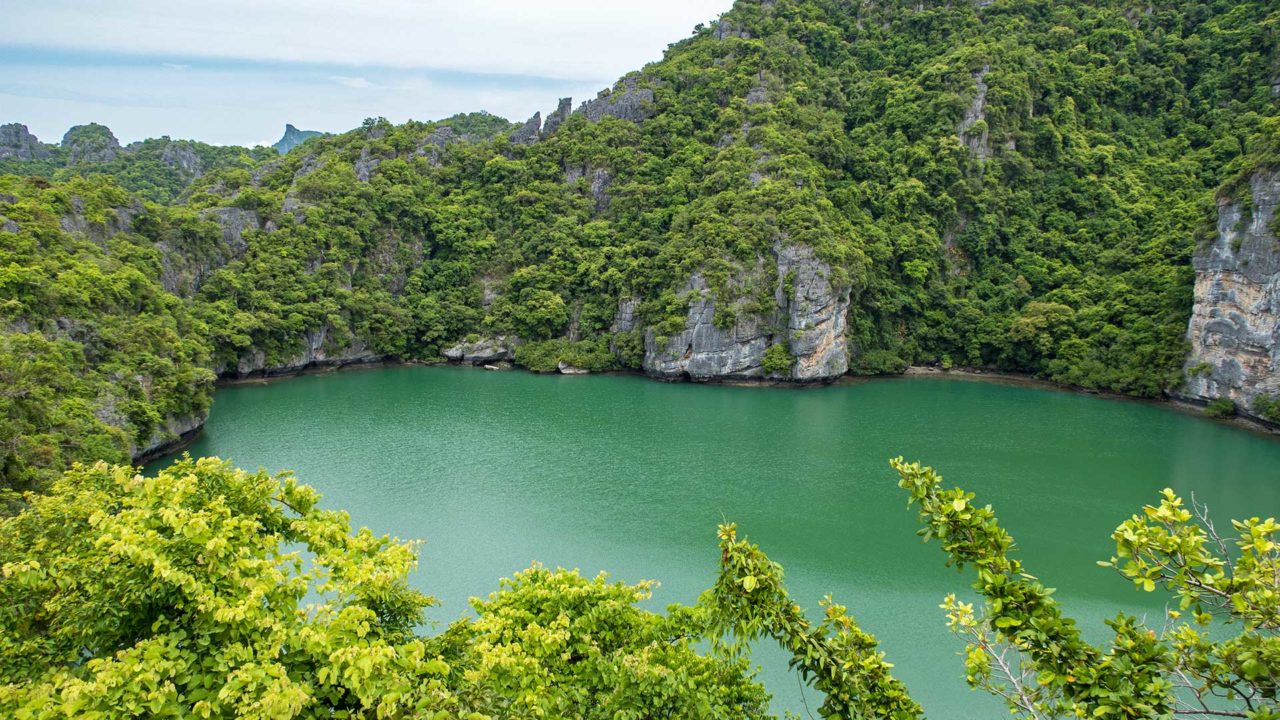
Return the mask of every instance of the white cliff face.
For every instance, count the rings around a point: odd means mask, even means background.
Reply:
[[[848,371],[846,332],[851,289],[832,285],[830,267],[816,258],[810,247],[787,246],[776,249],[777,270],[773,309],[763,314],[736,312],[734,324],[726,329],[716,326],[716,300],[703,277],[696,273],[682,290],[689,304],[685,331],[662,340],[651,330],[646,333],[644,370],[652,376],[667,379],[687,379],[703,381],[765,378],[764,355],[771,345],[784,344],[795,359],[790,371],[778,378],[809,382],[829,381]]]
[[[1194,399],[1208,401],[1227,397],[1235,402],[1240,411],[1249,415],[1257,398],[1280,393],[1280,242],[1271,228],[1280,199],[1280,172],[1256,173],[1249,182],[1251,201],[1248,207],[1236,202],[1220,202],[1217,235],[1207,247],[1197,249],[1193,261],[1196,272],[1195,299],[1188,335],[1191,344],[1185,394]]]

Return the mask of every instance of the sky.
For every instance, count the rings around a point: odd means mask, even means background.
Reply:
[[[21,122],[44,142],[57,142],[72,125],[96,121],[110,127],[122,143],[164,135],[219,144],[271,144],[281,137],[286,122],[303,129],[339,132],[358,126],[364,118],[382,116],[394,121],[439,119],[460,112],[483,110],[517,121],[554,110],[559,97],[573,97],[576,105],[647,62],[660,59],[667,45],[689,36],[695,25],[713,20],[732,5],[730,0],[239,0],[0,0],[0,123]]]

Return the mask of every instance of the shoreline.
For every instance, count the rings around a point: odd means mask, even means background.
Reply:
[[[1107,399],[1158,405],[1186,415],[1229,426],[1252,433],[1280,439],[1280,426],[1238,414],[1227,418],[1212,418],[1203,412],[1204,404],[1167,394],[1158,398],[1145,398],[1063,384],[1020,373],[969,367],[942,368],[934,366],[909,366],[903,373],[883,375],[860,375],[846,374],[826,382],[792,382],[776,380],[736,378],[705,382],[654,377],[635,369],[622,369],[587,373],[593,375],[638,376],[653,381],[674,384],[711,384],[735,387],[768,387],[801,390],[895,379],[929,377],[1001,384],[1086,395]],[[263,385],[292,378],[357,370],[371,370],[404,367],[461,367],[479,370],[484,368],[463,363],[404,360],[380,358],[363,361],[315,364],[286,371],[241,377],[219,377],[214,384],[215,389],[251,385]],[[204,432],[203,420],[199,427],[168,444],[132,459],[134,466],[140,466],[176,454],[186,449]],[[495,372],[519,371],[534,375],[558,375],[562,373],[536,373],[518,366],[513,365]]]
[[[947,377],[962,380],[1005,384],[1093,396],[1105,399],[1150,404],[1165,407],[1184,414],[1272,437],[1280,437],[1280,425],[1239,414],[1223,418],[1212,417],[1203,412],[1206,404],[1167,393],[1160,397],[1150,398],[1092,389],[1047,380],[1024,374],[978,368],[958,367],[949,370],[931,366],[909,366],[905,372],[899,375],[873,377]]]

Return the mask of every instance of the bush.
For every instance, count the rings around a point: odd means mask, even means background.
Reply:
[[[1235,402],[1229,398],[1219,398],[1210,402],[1205,408],[1204,413],[1210,417],[1219,418],[1225,418],[1235,416],[1237,412],[1237,408]]]
[[[574,367],[598,372],[619,367],[617,358],[608,346],[607,342],[604,337],[574,342],[564,339],[557,339],[525,343],[515,350],[515,360],[517,364],[534,372],[543,373],[557,372],[561,362]]]
[[[767,376],[776,377],[776,376],[789,377],[795,359],[784,344],[775,344],[768,347],[763,357],[762,366]]]
[[[1280,394],[1271,394],[1267,395],[1261,395],[1255,398],[1251,407],[1253,414],[1271,422],[1280,423]]]

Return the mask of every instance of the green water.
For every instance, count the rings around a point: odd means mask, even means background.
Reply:
[[[938,603],[947,592],[967,590],[970,577],[945,568],[937,545],[923,545],[887,460],[899,454],[925,461],[994,506],[1021,546],[1028,570],[1059,590],[1057,597],[1096,640],[1105,637],[1101,619],[1121,609],[1160,619],[1162,600],[1142,594],[1094,563],[1111,555],[1110,530],[1167,486],[1210,504],[1218,517],[1275,514],[1280,508],[1280,442],[1158,406],[1033,388],[939,378],[901,378],[802,390],[664,384],[627,376],[564,377],[455,368],[406,367],[347,372],[220,389],[205,431],[191,449],[192,455],[219,455],[247,468],[290,469],[323,493],[329,506],[348,509],[354,523],[400,537],[426,540],[415,582],[442,601],[432,617],[445,622],[467,612],[466,598],[495,590],[497,580],[537,561],[631,581],[648,578],[662,581],[653,606],[693,601],[715,576],[715,525],[729,519],[785,567],[791,592],[810,609],[829,592],[878,637],[898,673],[933,718],[990,718],[1004,714],[996,702],[965,687],[957,642],[946,632]],[[778,709],[817,705],[813,691],[802,693],[778,651],[763,647],[757,655]]]

